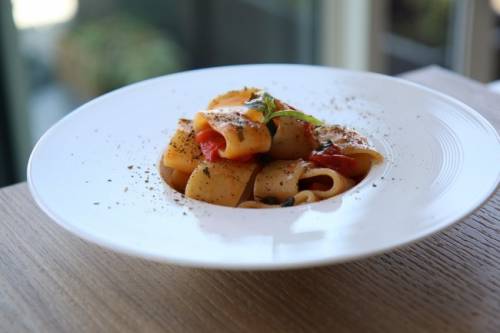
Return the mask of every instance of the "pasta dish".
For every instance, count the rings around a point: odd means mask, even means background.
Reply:
[[[237,91],[230,91],[211,100],[205,110],[197,112],[193,119],[180,119],[176,130],[162,157],[160,172],[166,183],[187,197],[218,205],[247,208],[266,208],[294,206],[330,198],[348,190],[364,178],[374,163],[380,163],[384,158],[369,144],[367,139],[352,129],[338,125],[329,125],[300,111],[260,89],[245,88]]]

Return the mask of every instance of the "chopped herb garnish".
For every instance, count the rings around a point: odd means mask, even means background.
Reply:
[[[315,150],[318,151],[322,151],[332,146],[333,146],[333,142],[331,140],[327,140],[327,141],[321,143]]]
[[[267,124],[272,119],[276,117],[281,117],[283,116],[292,117],[318,126],[323,124],[323,122],[312,116],[299,111],[294,110],[290,109],[280,110],[276,110],[276,103],[274,97],[265,92],[258,94],[252,93],[250,99],[244,104],[249,107],[257,110],[263,113],[264,118],[263,123]]]
[[[324,123],[322,121],[310,115],[305,114],[299,111],[295,111],[290,109],[286,109],[288,110],[278,111],[273,113],[267,117],[264,118],[269,120],[268,121],[276,117],[285,117],[283,116],[291,117],[310,123],[317,126],[321,125]]]
[[[204,167],[206,168],[202,168],[204,169],[202,170],[205,175],[210,178],[210,173],[208,167]]]
[[[264,116],[275,111],[276,107],[276,105],[273,97],[267,93],[263,92],[259,94],[252,93],[252,94],[250,98],[245,104],[251,108],[258,110],[264,113]]]
[[[295,201],[294,197],[292,196],[293,197],[289,197],[279,206],[284,207],[289,207],[294,205]]]

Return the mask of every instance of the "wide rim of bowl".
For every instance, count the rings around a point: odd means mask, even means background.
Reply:
[[[49,218],[68,231],[89,242],[124,254],[153,261],[188,267],[233,270],[274,270],[306,268],[348,262],[378,255],[392,250],[410,245],[449,227],[465,218],[481,207],[488,199],[494,195],[499,186],[500,180],[500,168],[497,175],[496,183],[489,188],[484,190],[483,195],[470,204],[468,208],[456,216],[445,219],[438,224],[424,229],[411,237],[390,243],[375,250],[362,251],[353,255],[331,256],[323,258],[298,261],[288,261],[257,263],[224,263],[208,262],[201,260],[191,260],[175,258],[170,256],[156,255],[109,242],[101,239],[97,236],[84,231],[62,218],[46,204],[35,186],[32,174],[32,166],[38,150],[51,136],[54,131],[80,113],[104,99],[131,89],[135,89],[166,77],[170,78],[188,73],[217,71],[234,68],[245,68],[270,66],[275,67],[289,67],[330,71],[331,73],[340,72],[374,77],[383,80],[396,82],[430,94],[452,105],[476,119],[492,137],[496,138],[497,143],[500,148],[500,136],[496,130],[482,115],[466,104],[454,98],[443,93],[414,82],[399,78],[377,73],[326,67],[314,65],[282,64],[243,64],[245,65],[222,66],[191,70],[157,77],[149,79],[125,86],[100,96],[78,107],[49,128],[36,143],[31,153],[27,166],[27,180],[29,189],[36,204],[47,214]]]

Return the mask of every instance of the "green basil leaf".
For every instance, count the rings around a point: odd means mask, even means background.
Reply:
[[[267,108],[267,112],[270,113],[274,112],[276,108],[275,101],[275,100],[272,96],[267,93],[264,93],[263,96],[263,101]]]
[[[263,113],[264,117],[268,117],[271,113],[275,111],[276,107],[275,101],[273,97],[266,92],[259,94],[252,94],[251,98],[244,104],[253,109],[255,109]]]
[[[290,110],[284,110],[282,111],[278,111],[273,113],[269,115],[265,118],[264,122],[270,121],[272,119],[276,117],[292,117],[312,124],[317,126],[325,124],[320,120],[312,116],[298,111]]]
[[[291,117],[310,123],[314,125],[321,125],[324,123],[313,116],[302,113],[302,112],[289,109],[286,110],[276,111],[276,105],[274,97],[272,97],[269,93],[264,92],[259,94],[252,94],[251,98],[244,104],[249,107],[257,110],[263,113],[264,117],[263,123],[267,124],[272,119],[276,117],[280,117],[285,116]]]

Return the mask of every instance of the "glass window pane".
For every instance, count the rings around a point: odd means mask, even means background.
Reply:
[[[449,0],[391,0],[389,3],[389,22],[385,40],[385,48],[388,59],[388,67],[387,71],[392,74],[396,74],[424,66],[434,64],[440,65],[444,67],[450,67],[447,58],[447,49],[449,45],[450,15],[452,12],[453,1]]]
[[[11,0],[14,8],[13,13],[18,32],[22,55],[28,75],[29,89],[28,108],[33,141],[38,139],[48,127],[77,106],[95,97],[128,84],[148,78],[192,68],[243,63],[266,62],[313,62],[313,9],[315,1],[216,0],[212,1],[172,1],[56,0],[37,1],[33,0]]]

